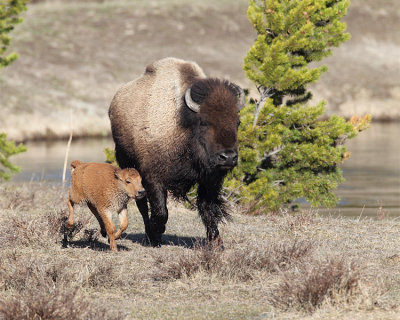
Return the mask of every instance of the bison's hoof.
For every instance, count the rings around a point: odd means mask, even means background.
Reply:
[[[150,243],[152,247],[155,247],[160,248],[162,245],[161,239],[150,239]]]
[[[161,235],[157,236],[156,234],[154,237],[154,235],[150,237],[151,236],[147,235],[147,240],[148,244],[149,244],[153,247],[161,248],[160,247],[162,246]]]

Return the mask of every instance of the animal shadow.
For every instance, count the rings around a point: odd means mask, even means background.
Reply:
[[[206,239],[204,238],[188,237],[184,237],[172,234],[164,234],[162,238],[162,245],[181,246],[187,248],[194,248],[200,246],[206,246]],[[135,233],[133,234],[125,234],[120,238],[125,239],[133,241],[132,242],[141,244],[143,246],[150,246],[147,237],[144,233]]]
[[[101,242],[97,239],[98,235],[98,230],[94,229],[85,229],[84,232],[85,235],[83,239],[75,240],[71,240],[72,237],[69,235],[63,239],[62,243],[62,247],[65,248],[69,247],[76,248],[89,248],[95,251],[109,251],[110,249],[109,244]],[[118,251],[129,251],[128,247],[118,244],[117,245]]]

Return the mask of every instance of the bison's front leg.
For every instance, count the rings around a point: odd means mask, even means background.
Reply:
[[[161,237],[165,230],[165,226],[167,222],[168,218],[168,212],[166,204],[167,194],[166,190],[162,186],[158,185],[152,185],[147,184],[145,187],[149,202],[150,205],[151,215],[147,225],[145,220],[146,233],[152,246],[158,247],[161,246]]]
[[[216,185],[211,186],[209,185],[204,185],[200,184],[198,188],[197,206],[198,206],[199,213],[206,228],[207,237],[209,244],[219,246],[223,249],[223,242],[218,229],[218,223],[222,221],[223,219],[229,217],[225,210],[223,201],[219,198],[219,192],[215,188]]]

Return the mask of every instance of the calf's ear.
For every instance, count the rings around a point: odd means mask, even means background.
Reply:
[[[122,170],[120,169],[116,169],[114,173],[115,178],[119,180],[123,181],[122,172]]]

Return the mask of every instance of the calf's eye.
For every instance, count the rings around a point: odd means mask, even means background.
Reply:
[[[132,182],[128,180],[127,181],[126,179],[126,183],[129,184]]]

